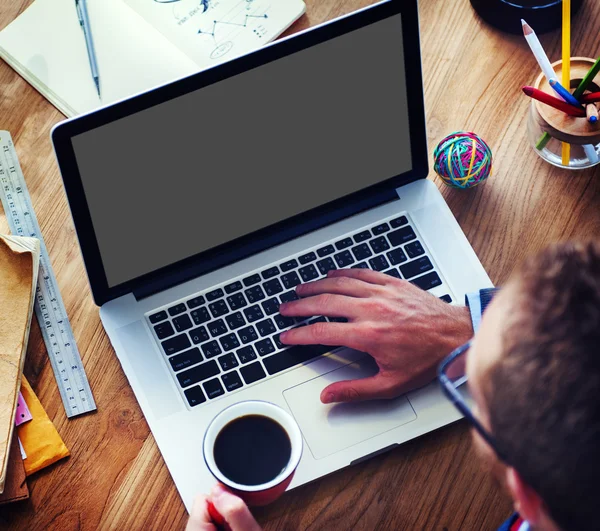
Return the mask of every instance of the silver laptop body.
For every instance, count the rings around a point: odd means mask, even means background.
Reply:
[[[459,416],[435,383],[396,399],[358,404],[322,405],[320,391],[331,382],[375,374],[375,366],[367,354],[343,348],[287,349],[277,341],[280,331],[322,319],[313,315],[300,322],[282,319],[276,308],[282,300],[293,300],[296,283],[319,279],[332,267],[368,267],[406,279],[453,304],[463,304],[465,294],[492,284],[436,186],[427,179],[427,156],[415,2],[391,0],[306,31],[215,68],[56,126],[52,136],[92,287],[106,330],[188,511],[197,492],[207,492],[215,481],[202,460],[202,439],[208,423],[221,410],[241,400],[265,400],[283,407],[297,419],[304,437],[305,450],[291,489],[457,420]]]

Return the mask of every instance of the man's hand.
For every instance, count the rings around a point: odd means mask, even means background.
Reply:
[[[224,519],[232,531],[261,531],[260,527],[253,517],[245,503],[238,497],[234,495],[227,490],[222,485],[218,484],[211,491],[210,496],[198,495],[196,498],[186,527],[186,531],[216,531],[219,529],[211,519],[208,508],[208,503],[211,501],[215,508]]]
[[[328,272],[328,278],[297,286],[296,290],[301,299],[280,305],[280,313],[285,316],[308,316],[321,315],[347,318],[349,323],[318,323],[288,331],[281,335],[281,342],[292,345],[317,344],[332,346],[344,346],[368,353],[374,358],[380,368],[375,376],[363,379],[337,382],[326,387],[321,394],[322,403],[344,402],[371,399],[392,398],[428,383],[435,377],[436,368],[441,359],[455,348],[470,339],[473,332],[468,308],[452,306],[406,281],[367,269],[343,269]]]

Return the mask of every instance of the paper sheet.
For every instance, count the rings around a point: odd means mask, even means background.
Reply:
[[[33,417],[32,421],[21,425],[17,428],[17,432],[27,457],[24,461],[25,474],[28,476],[44,468],[69,455],[69,451],[30,385],[25,377],[23,377],[21,390]]]
[[[14,429],[17,400],[29,334],[39,263],[40,246],[38,239],[7,236],[0,236],[0,494],[3,490],[8,463],[8,452]]]
[[[26,454],[22,444],[20,438],[18,438],[19,447],[21,455],[21,456],[23,460],[27,458],[27,454]]]
[[[19,393],[17,404],[15,419],[15,426],[18,426],[23,423],[32,420],[32,416],[23,397],[22,393]]]

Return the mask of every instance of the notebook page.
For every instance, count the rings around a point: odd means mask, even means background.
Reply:
[[[279,35],[304,13],[306,4],[301,0],[123,0],[138,13],[202,68],[206,68],[251,51],[274,39]]]
[[[119,0],[87,0],[99,70],[102,99],[98,97],[90,69],[83,32],[79,24],[74,0],[36,0],[25,12],[0,32],[0,56],[66,115],[72,116],[86,112],[197,71],[198,67],[176,47]]]

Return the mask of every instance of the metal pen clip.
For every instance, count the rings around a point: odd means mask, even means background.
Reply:
[[[83,28],[84,24],[83,17],[81,10],[80,4],[80,0],[75,0],[76,9],[79,22],[81,27]]]

